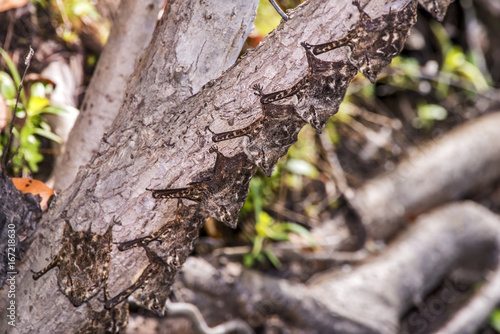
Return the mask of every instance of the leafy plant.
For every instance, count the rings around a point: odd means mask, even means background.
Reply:
[[[417,106],[418,117],[413,120],[413,126],[416,128],[431,128],[436,120],[445,120],[448,114],[446,109],[439,105],[435,104],[428,104],[422,103]]]
[[[71,44],[76,42],[80,39],[79,35],[86,30],[90,29],[97,40],[103,45],[104,45],[109,34],[110,23],[103,19],[93,4],[91,0],[64,0],[60,1],[53,1],[49,2],[57,22],[56,32],[64,41]]]
[[[43,160],[43,156],[40,152],[41,142],[39,137],[44,137],[50,140],[60,143],[60,138],[55,134],[51,130],[43,115],[47,114],[64,115],[75,112],[72,108],[51,106],[49,98],[53,88],[51,85],[40,82],[32,82],[29,87],[29,96],[22,91],[20,97],[20,102],[17,107],[16,118],[16,122],[13,129],[13,134],[17,142],[18,148],[9,147],[9,151],[8,155],[15,153],[12,159],[12,167],[14,174],[29,174],[37,172],[39,163]],[[0,93],[4,99],[6,104],[11,114],[16,102],[17,91],[21,84],[21,78],[18,71],[12,60],[4,50],[0,48],[0,55],[7,65],[10,75],[4,71],[0,71]],[[3,131],[0,137],[0,151],[2,151],[7,143],[8,131]],[[12,119],[9,115],[7,119]]]
[[[393,59],[390,69],[395,73],[382,79],[392,86],[403,88],[407,90],[422,91],[426,92],[430,89],[424,89],[430,84],[430,88],[434,88],[436,97],[441,100],[446,98],[453,91],[458,91],[467,93],[470,97],[474,97],[485,92],[490,89],[490,84],[488,79],[481,71],[478,64],[474,62],[474,57],[465,53],[461,47],[453,44],[442,24],[432,23],[430,27],[440,46],[440,51],[443,56],[443,61],[440,66],[434,61],[429,61],[425,66],[421,66],[416,59],[399,56]]]
[[[262,209],[263,205],[263,197],[262,192],[263,188],[263,179],[257,176],[253,178],[250,184],[249,201],[245,204],[247,212],[250,205],[253,209],[256,221],[254,234],[250,236],[253,243],[253,247],[251,252],[245,255],[243,261],[245,266],[250,267],[254,265],[256,260],[262,262],[266,257],[276,268],[281,266],[280,261],[272,251],[266,248],[266,244],[270,241],[288,241],[291,232],[308,239],[311,247],[315,246],[308,230],[302,226],[298,224],[287,222],[278,222]]]

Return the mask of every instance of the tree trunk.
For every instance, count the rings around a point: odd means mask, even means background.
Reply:
[[[85,165],[96,152],[99,146],[99,140],[108,129],[118,113],[122,102],[127,80],[132,73],[138,58],[150,41],[160,8],[164,1],[160,0],[143,1],[139,0],[122,0],[107,42],[100,56],[96,69],[86,93],[79,116],[74,125],[67,142],[62,156],[58,160],[53,172],[54,190],[59,191],[66,189],[73,181],[80,167]]]
[[[248,185],[247,175],[255,171],[243,154],[247,138],[224,141],[219,144],[217,158],[213,151],[212,133],[243,128],[256,120],[265,111],[250,87],[261,84],[265,93],[290,87],[310,73],[304,49],[299,43],[319,44],[344,37],[360,20],[359,10],[348,1],[339,2],[310,1],[292,12],[289,21],[281,25],[255,50],[250,52],[216,80],[212,81],[193,96],[208,79],[217,77],[236,57],[234,52],[249,32],[257,2],[184,1],[172,0],[167,3],[163,18],[157,26],[152,40],[130,79],[120,112],[90,163],[80,171],[72,185],[58,197],[41,223],[31,246],[19,267],[17,301],[18,307],[18,331],[23,333],[84,332],[92,321],[98,323],[116,317],[115,321],[123,321],[122,311],[102,311],[107,289],[111,298],[117,296],[141,276],[143,285],[133,295],[139,302],[160,309],[175,274],[187,256],[206,216],[220,209],[220,220],[242,206]],[[155,199],[147,189],[187,187],[194,180],[204,199],[201,204],[186,200]],[[406,1],[373,0],[364,9],[372,19],[406,6]],[[127,241],[152,234],[163,226],[170,232],[160,235],[162,243],[153,242],[147,246],[120,251],[116,245],[124,249]],[[341,62],[351,67],[346,48],[339,48],[321,56],[325,60]],[[51,270],[34,282],[30,270],[41,271],[55,257],[60,260],[58,271]],[[237,201],[227,203],[229,209],[209,207],[214,199],[224,200],[237,195]],[[90,260],[77,250],[87,247],[93,250],[95,259]],[[292,117],[295,106],[283,105]],[[342,85],[352,80],[352,75],[346,75]],[[219,194],[216,189],[223,189],[227,194]],[[113,244],[107,238],[111,230]],[[238,29],[229,31],[225,25]],[[235,184],[223,184],[228,179]],[[285,155],[286,149],[278,152]]]
[[[102,142],[99,151],[87,168],[82,170],[73,185],[59,196],[41,223],[30,249],[24,256],[16,284],[28,293],[17,295],[18,314],[18,331],[24,333],[75,332],[90,315],[85,304],[76,309],[60,291],[55,275],[57,270],[48,273],[37,281],[33,280],[30,270],[37,271],[45,267],[61,248],[61,233],[65,221],[59,217],[64,209],[65,215],[75,230],[84,231],[90,227],[93,233],[103,234],[114,217],[122,221],[122,226],[115,225],[113,232],[114,242],[126,241],[135,236],[151,233],[164,223],[175,210],[177,203],[173,201],[160,202],[154,200],[146,189],[155,173],[161,178],[165,172],[161,164],[155,164],[158,156],[152,152],[161,150],[166,132],[160,128],[152,129],[151,122],[160,125],[159,119],[163,118],[166,109],[171,109],[170,116],[175,116],[174,106],[200,89],[203,83],[218,76],[235,61],[249,32],[256,14],[257,1],[241,1],[228,3],[222,6],[217,1],[203,2],[192,1],[189,5],[180,1],[169,1],[163,18],[142,63],[138,67],[130,80],[127,96],[143,97],[144,104],[139,107],[130,99],[124,103],[110,136]],[[135,280],[135,272],[140,273],[146,261],[143,253],[138,249],[123,253],[114,248],[112,254],[110,293],[113,297]],[[175,149],[178,159],[189,159],[189,154],[183,151],[183,142]],[[206,47],[193,49],[188,46],[194,41]],[[158,205],[162,207],[160,216],[151,210]],[[174,132],[182,128],[176,127],[168,137],[180,139]],[[122,192],[130,194],[126,205]],[[94,309],[100,311],[103,305],[94,305]],[[197,233],[188,236],[193,242]],[[144,67],[155,67],[150,71],[145,71]],[[184,173],[181,165],[177,173]],[[139,172],[145,177],[137,179]],[[217,56],[217,62],[209,61]],[[91,300],[99,304],[96,297]],[[52,305],[48,309],[41,305]],[[150,223],[148,217],[155,217]],[[171,125],[166,122],[162,127]],[[101,292],[98,298],[104,298]],[[193,120],[185,117],[184,121]]]

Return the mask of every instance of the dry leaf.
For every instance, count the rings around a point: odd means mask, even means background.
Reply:
[[[1,1],[0,2],[0,12],[6,11],[15,8],[17,8],[25,6],[27,4],[28,0],[3,0]]]
[[[24,193],[30,193],[34,195],[39,195],[41,198],[40,206],[44,212],[48,206],[48,201],[54,193],[52,188],[48,187],[45,183],[41,181],[28,178],[11,178],[16,188]]]

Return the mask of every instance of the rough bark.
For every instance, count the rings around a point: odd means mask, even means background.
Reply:
[[[29,245],[27,237],[35,230],[37,220],[41,217],[41,209],[36,197],[31,194],[24,194],[16,188],[11,180],[10,180],[0,168],[0,286],[2,286],[5,280],[15,278],[16,267],[15,264],[21,253],[27,249]]]
[[[99,140],[108,129],[120,110],[128,77],[133,71],[138,58],[150,41],[160,8],[163,4],[164,0],[152,0],[148,1],[134,0],[122,0],[107,42],[100,57],[90,84],[87,89],[80,113],[72,129],[62,155],[58,160],[54,168],[57,172],[53,174],[54,190],[59,191],[64,190],[72,183],[80,167],[86,164],[97,150],[99,145]]]
[[[429,206],[422,206],[415,220],[408,224],[409,229],[379,256],[347,273],[342,273],[337,270],[317,276],[309,282],[306,293],[303,285],[294,285],[290,289],[288,281],[274,279],[252,271],[234,269],[235,264],[229,265],[220,273],[214,268],[199,259],[189,259],[184,268],[177,289],[185,300],[200,305],[211,305],[212,299],[224,296],[224,300],[236,300],[228,309],[249,322],[258,320],[256,325],[260,326],[276,312],[282,319],[290,320],[282,309],[286,304],[293,305],[293,294],[304,304],[286,309],[295,315],[290,319],[299,319],[298,314],[310,312],[307,300],[311,298],[327,306],[330,310],[315,309],[311,311],[321,319],[311,317],[308,324],[299,324],[298,320],[287,321],[285,325],[308,332],[322,324],[321,316],[328,313],[341,315],[342,319],[364,324],[382,333],[402,333],[398,328],[401,316],[410,308],[416,305],[425,311],[420,301],[456,266],[472,260],[476,264],[486,261],[488,257],[497,262],[497,268],[486,277],[487,282],[458,312],[452,302],[459,299],[456,295],[443,297],[440,303],[446,305],[446,309],[456,311],[438,333],[471,333],[483,323],[500,299],[500,218],[473,202],[459,202],[439,208],[427,213]],[[399,180],[392,174],[378,177],[368,183],[373,194],[381,194],[380,207],[373,206],[371,211],[365,209],[362,214],[370,217],[370,212],[380,217],[377,226],[385,227],[394,233],[401,224],[397,224],[392,211],[386,212],[388,223],[384,225],[382,212],[386,205],[401,205],[411,203],[434,203],[463,196],[465,191],[491,182],[497,170],[500,151],[494,137],[494,130],[499,121],[498,113],[492,113],[471,121],[444,135],[440,139],[425,145],[423,149],[415,148],[418,156],[414,163],[404,162],[403,166],[412,166],[413,174],[405,170],[404,179],[396,190],[402,189],[398,196],[387,198],[386,183],[378,179]],[[313,254],[298,251],[295,256],[300,258],[311,267],[315,267],[313,259],[336,258],[334,250],[322,250]],[[416,314],[414,331],[431,333],[431,325],[426,315]],[[212,321],[221,321],[219,313],[204,309],[205,316]],[[253,294],[251,313],[247,304],[237,300]],[[197,293],[183,293],[187,287]],[[271,248],[275,254],[279,254],[280,249]],[[425,185],[423,192],[416,184]],[[433,198],[435,202],[427,202],[427,198]],[[464,181],[463,175],[469,175],[468,180]],[[266,304],[265,300],[273,301]]]
[[[176,215],[177,201],[153,199],[147,188],[183,187],[200,178],[200,174],[212,173],[215,157],[211,150],[212,131],[217,132],[244,127],[260,116],[262,111],[257,98],[250,90],[253,85],[262,84],[266,92],[292,86],[308,72],[305,52],[298,42],[305,41],[313,45],[345,36],[359,18],[359,10],[348,1],[342,3],[317,1],[308,2],[292,13],[289,21],[277,28],[271,36],[218,79],[208,84],[196,96],[191,95],[202,85],[197,74],[210,70],[214,58],[231,58],[213,52],[193,58],[191,46],[196,44],[203,51],[211,44],[218,46],[219,52],[225,52],[228,44],[236,46],[248,30],[247,17],[235,14],[243,3],[230,10],[218,3],[192,1],[189,5],[178,0],[168,2],[163,19],[159,23],[152,41],[131,78],[121,110],[108,134],[103,140],[97,153],[86,167],[80,171],[75,181],[57,200],[41,224],[39,231],[21,266],[18,281],[24,292],[18,299],[19,305],[31,305],[35,307],[19,309],[18,327],[23,333],[38,332],[62,332],[78,328],[87,317],[89,304],[74,308],[57,287],[55,275],[52,271],[34,283],[28,269],[41,270],[61,247],[58,243],[64,223],[60,217],[62,212],[76,231],[88,230],[103,235],[113,223],[113,242],[118,243],[151,234]],[[148,264],[143,250],[137,248],[123,252],[112,248],[108,288],[111,296],[115,296],[132,283]],[[187,255],[182,245],[189,248],[197,237],[192,228],[186,235],[171,232],[163,241],[167,276],[163,282],[170,282]],[[372,18],[403,6],[405,1],[373,0],[365,9]],[[242,153],[240,139],[220,143],[219,149],[226,157]],[[325,59],[348,62],[346,48],[341,48],[324,55]],[[230,38],[224,35],[227,31],[219,23],[221,19],[242,28]],[[199,37],[186,40],[184,33],[195,22],[202,24],[194,28],[200,31]],[[347,320],[338,319],[344,328],[364,327]],[[48,315],[46,310],[39,306],[49,303],[56,316]],[[103,306],[97,297],[90,301],[92,309]],[[328,328],[329,314],[321,328]],[[298,318],[307,321],[307,316],[302,315]],[[215,34],[207,38],[207,31]],[[140,290],[134,297],[141,297]]]
[[[33,281],[30,270],[40,270],[51,260],[61,247],[59,242],[64,222],[59,218],[62,210],[67,210],[67,216],[75,230],[86,230],[91,226],[92,232],[103,234],[114,216],[122,222],[121,231],[113,230],[115,242],[130,240],[134,236],[152,232],[165,222],[176,207],[176,203],[155,203],[147,189],[154,174],[161,180],[165,172],[165,165],[157,164],[158,155],[154,151],[163,151],[164,140],[178,140],[184,137],[174,131],[184,131],[176,125],[169,135],[163,128],[172,124],[160,122],[164,114],[175,116],[176,110],[165,112],[199,89],[203,82],[217,76],[235,60],[255,18],[257,2],[243,1],[228,3],[222,7],[218,1],[202,2],[192,1],[189,5],[180,1],[169,1],[165,14],[143,61],[137,68],[129,86],[128,95],[144,101],[139,107],[129,99],[122,107],[120,116],[111,135],[102,142],[100,152],[86,169],[82,170],[72,187],[62,194],[41,223],[36,237],[20,268],[17,283],[27,293],[18,295],[17,304],[35,306],[19,308],[17,332],[30,333],[75,331],[88,317],[85,304],[75,309],[58,288],[53,271],[37,281]],[[115,248],[112,254],[113,262],[111,269],[110,293],[113,297],[132,283],[144,267],[146,256],[138,249],[124,254]],[[176,160],[179,168],[178,173],[183,173],[185,165],[178,163],[182,160],[189,161],[189,154],[183,150],[183,143],[179,142],[175,151],[180,155]],[[194,41],[207,46],[193,51],[188,44]],[[217,57],[223,60],[211,66],[210,59]],[[197,234],[185,236],[194,241]],[[49,309],[42,306],[48,304],[52,305]],[[226,24],[231,25],[231,29],[225,28]],[[183,121],[194,121],[188,117]]]

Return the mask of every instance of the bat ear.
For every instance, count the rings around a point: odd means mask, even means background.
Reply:
[[[70,237],[74,230],[73,229],[69,221],[70,220],[65,219],[65,226],[63,231],[63,235],[67,237]]]

